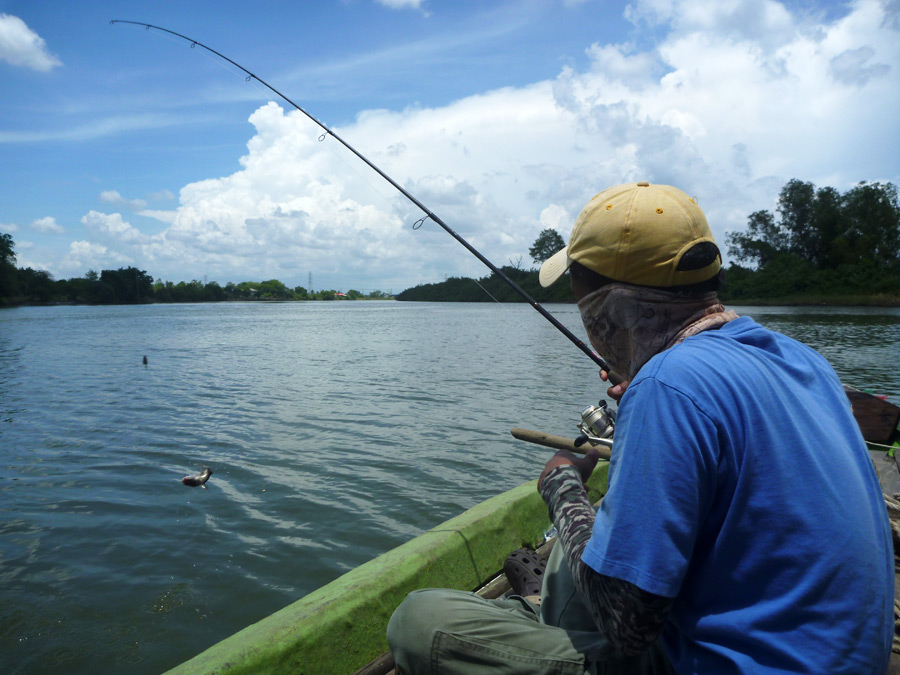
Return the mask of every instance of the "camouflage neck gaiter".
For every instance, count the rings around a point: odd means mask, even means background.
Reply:
[[[578,305],[591,345],[609,364],[613,374],[629,382],[652,356],[695,334],[721,326],[739,316],[734,312],[725,310],[714,291],[699,297],[686,298],[670,292],[611,282],[581,299]]]

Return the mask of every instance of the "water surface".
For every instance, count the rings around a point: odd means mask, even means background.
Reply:
[[[572,437],[581,407],[597,401],[604,390],[591,363],[527,305],[366,302],[313,302],[103,307],[35,307],[0,311],[0,673],[156,673],[175,665],[347,571],[490,496],[535,477],[548,456],[547,450],[513,440],[508,429],[519,425]],[[900,398],[900,380],[895,365],[900,349],[900,309],[735,308],[768,326],[809,343],[831,360],[844,381]],[[215,471],[207,490],[184,487],[179,478],[208,464]],[[574,305],[549,305],[549,309],[578,336],[583,333]]]

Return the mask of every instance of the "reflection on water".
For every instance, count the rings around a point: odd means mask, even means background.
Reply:
[[[0,673],[156,673],[172,666],[361,563],[494,494],[535,477],[548,452],[513,440],[508,429],[520,425],[572,437],[580,409],[602,396],[596,368],[527,305],[361,302],[20,308],[0,314]],[[900,398],[900,378],[893,366],[900,351],[900,310],[851,309],[734,308],[768,326],[811,344],[832,361],[844,381]],[[179,479],[207,464],[215,470],[206,490],[184,487]],[[583,332],[574,305],[548,306],[578,336]]]

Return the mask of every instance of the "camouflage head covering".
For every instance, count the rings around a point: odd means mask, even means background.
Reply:
[[[631,381],[643,365],[653,356],[695,334],[723,325],[739,316],[734,312],[725,310],[714,291],[698,297],[685,297],[672,292],[625,284],[610,283],[580,299],[578,305],[591,345],[609,363],[612,373],[626,381]]]

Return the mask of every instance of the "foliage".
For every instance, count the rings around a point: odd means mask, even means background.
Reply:
[[[116,270],[104,270],[100,273],[99,282],[99,302],[103,304],[137,304],[149,302],[152,298],[153,288],[152,290],[153,279],[145,272],[133,267],[129,267]]]
[[[407,301],[497,302],[526,302],[498,275],[494,273],[477,280],[469,278],[452,277],[441,283],[419,285],[401,292],[396,296],[396,300]],[[572,297],[568,284],[558,283],[548,288],[541,287],[538,278],[538,270],[525,271],[509,266],[499,268],[504,274],[538,302],[572,302]]]
[[[726,234],[729,255],[736,261],[726,270],[726,283],[721,296],[727,300],[738,300],[813,296],[855,296],[869,294],[900,295],[900,204],[896,187],[892,184],[862,182],[843,194],[831,187],[817,188],[811,183],[792,179],[781,190],[776,208],[778,219],[769,211],[757,211],[749,216],[747,231]]]
[[[273,279],[259,283],[258,294],[258,298],[266,300],[281,299],[281,300],[293,298],[293,292],[286,287],[282,282]]]
[[[273,279],[260,282],[248,281],[238,283],[228,282],[224,287],[214,281],[207,283],[196,280],[174,283],[170,281],[155,280],[144,271],[131,267],[100,271],[90,270],[83,277],[57,281],[46,271],[15,267],[14,243],[11,235],[0,234],[0,305],[31,304],[101,304],[176,303],[271,300],[347,300],[392,299],[391,294],[378,290],[365,294],[353,288],[346,295],[334,290],[323,290],[312,294],[299,285],[292,290],[280,281]]]
[[[0,233],[0,263],[14,263],[16,258],[15,254],[13,238],[11,234],[5,233]]]
[[[10,303],[18,295],[19,291],[15,262],[16,260],[14,242],[11,234],[0,233],[0,306]]]
[[[539,265],[566,246],[566,244],[561,235],[554,229],[548,229],[543,230],[529,249],[529,254],[534,262]]]
[[[452,277],[441,283],[425,284],[408,289],[398,294],[396,300],[407,301],[500,302],[527,302],[498,273],[493,273],[478,280],[461,277]],[[539,302],[571,302],[572,298],[568,284],[558,283],[546,289],[540,286],[537,270],[521,270],[521,255],[516,262],[500,268],[501,272],[535,300]],[[535,263],[541,263],[564,247],[565,243],[560,234],[552,229],[545,229],[539,235],[528,251]]]

